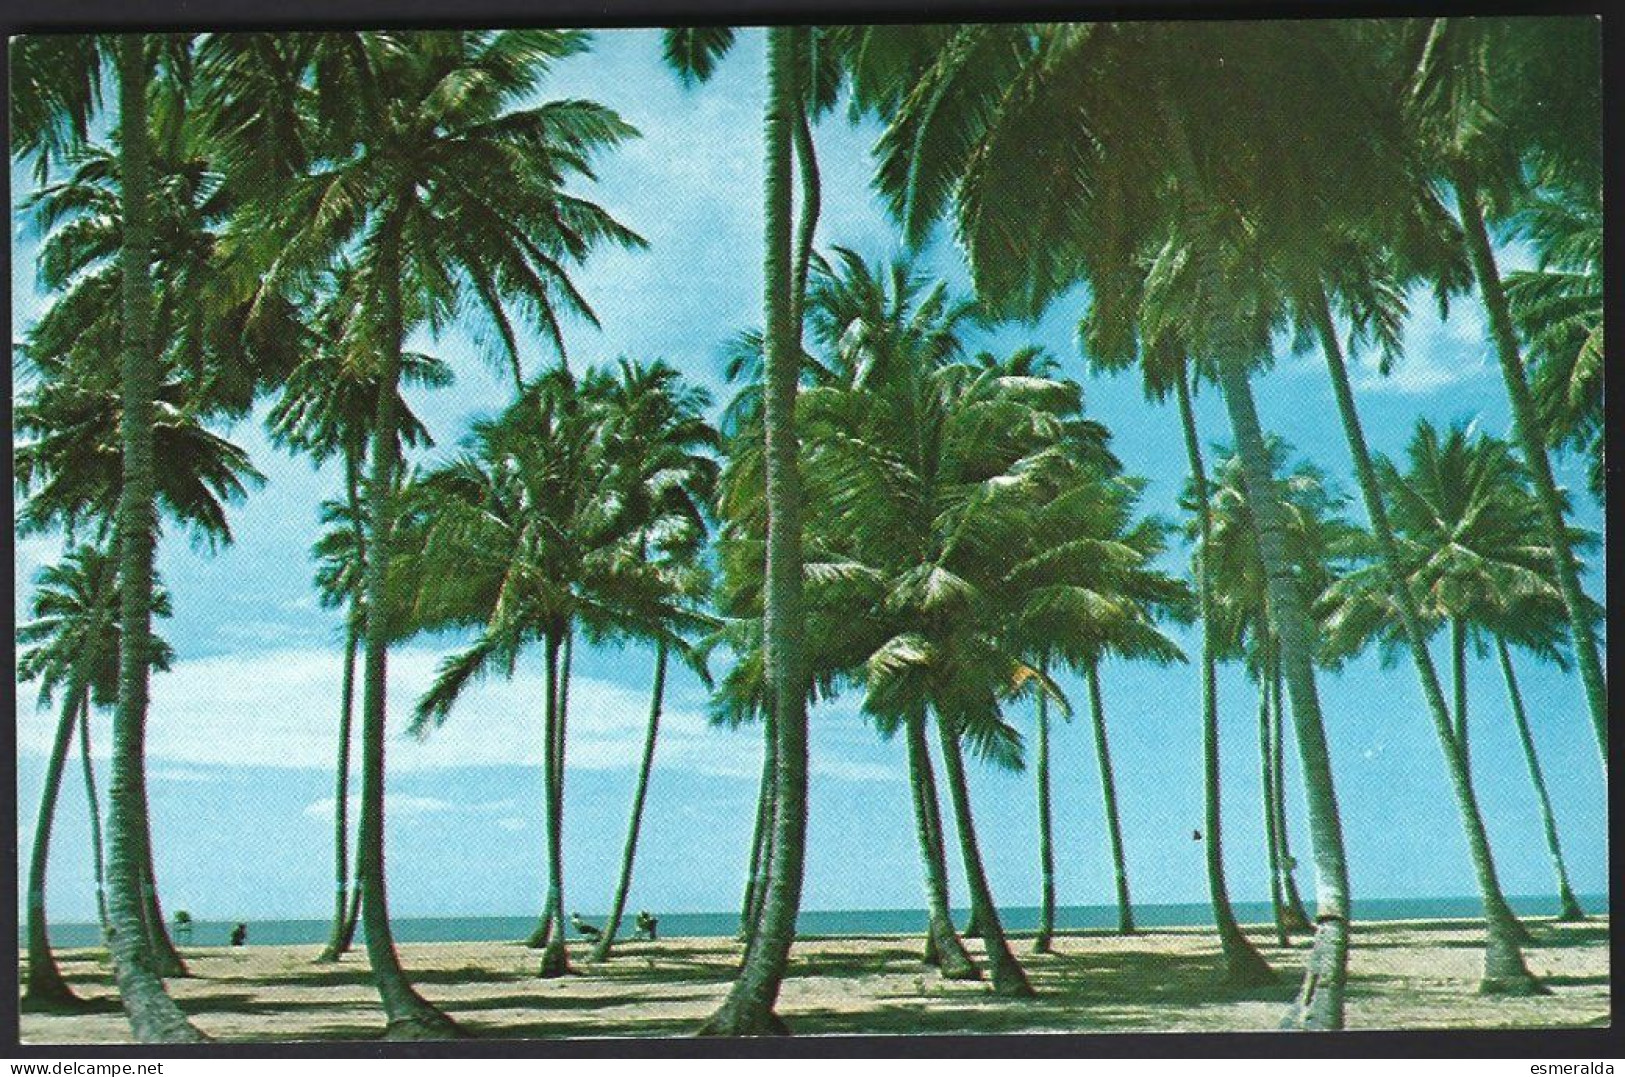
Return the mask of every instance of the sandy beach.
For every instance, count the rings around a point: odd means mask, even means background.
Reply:
[[[1281,977],[1274,987],[1236,992],[1218,984],[1218,950],[1209,929],[1152,930],[1130,937],[1088,931],[1056,937],[1054,955],[1032,955],[1028,938],[1016,946],[1040,997],[1023,1003],[994,999],[983,984],[946,982],[918,961],[922,939],[902,935],[798,941],[779,1009],[797,1034],[859,1034],[1269,1030],[1276,1026],[1308,952],[1304,940],[1283,950],[1262,930],[1249,932]],[[673,938],[622,945],[607,965],[586,965],[587,947],[571,945],[578,974],[557,981],[534,978],[535,953],[516,943],[434,943],[402,945],[402,960],[423,993],[480,1038],[679,1036],[689,1034],[725,993],[739,955],[739,945],[726,939]],[[1548,997],[1488,998],[1475,993],[1481,958],[1481,929],[1466,920],[1356,924],[1347,1017],[1350,1029],[1573,1027],[1606,1023],[1609,1005],[1608,924],[1601,919],[1578,925],[1530,921],[1539,944],[1526,950],[1529,964],[1553,991]],[[194,976],[169,985],[200,1029],[220,1041],[355,1040],[376,1038],[384,1025],[363,952],[352,952],[338,965],[313,965],[314,947],[271,946],[184,951]],[[128,1042],[129,1030],[113,995],[104,953],[70,949],[59,956],[76,991],[107,1006],[106,1012],[75,1015],[24,1013],[20,1029],[25,1044]]]

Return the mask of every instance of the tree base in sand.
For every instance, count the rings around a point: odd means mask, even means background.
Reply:
[[[395,1019],[386,1024],[383,1039],[391,1041],[420,1041],[451,1040],[468,1038],[468,1032],[446,1015],[432,1011]]]
[[[723,1007],[714,1014],[694,1034],[702,1038],[723,1037],[786,1037],[792,1034],[784,1020],[770,1010],[761,1011],[725,1002]]]
[[[1551,989],[1531,974],[1525,973],[1520,975],[1500,976],[1486,976],[1479,982],[1478,993],[1482,995],[1505,997],[1527,997],[1553,994]]]
[[[75,1015],[106,1011],[109,1007],[76,995],[65,984],[57,988],[46,989],[30,988],[19,1001],[20,1012],[65,1015]]]
[[[537,975],[541,978],[556,978],[569,975],[571,971],[566,950],[561,941],[556,938],[548,943],[542,955]]]

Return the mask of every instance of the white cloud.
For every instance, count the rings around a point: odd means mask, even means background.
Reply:
[[[1354,386],[1362,392],[1419,396],[1493,374],[1493,359],[1485,310],[1475,295],[1458,297],[1450,303],[1448,318],[1441,319],[1430,294],[1419,290],[1410,296],[1411,313],[1404,326],[1401,354],[1387,374],[1381,373],[1376,354],[1362,354],[1357,361]]]
[[[330,768],[335,754],[341,655],[324,649],[295,648],[179,660],[171,671],[153,678],[147,754],[152,761],[185,769],[218,765]],[[494,765],[541,765],[541,677],[522,668],[512,681],[496,679],[470,687],[446,723],[418,741],[405,733],[411,706],[431,682],[442,652],[419,647],[396,650],[390,658],[388,764],[392,772]],[[645,688],[577,675],[572,684],[569,721],[569,765],[594,771],[635,767],[641,748],[648,702]],[[673,700],[662,717],[660,766],[723,776],[755,776],[760,758],[756,738],[711,729],[700,705],[684,706]],[[18,750],[39,756],[48,752],[56,715],[35,710],[25,685],[18,710]],[[94,752],[105,759],[108,739],[99,729]]]
[[[328,770],[334,764],[341,655],[335,650],[297,648],[180,660],[170,672],[154,677],[147,747],[154,780],[192,782],[209,781],[209,766],[262,766]],[[391,773],[502,765],[541,766],[541,677],[523,666],[513,680],[494,679],[469,687],[446,723],[419,740],[405,732],[412,705],[430,683],[443,652],[422,646],[393,651],[390,658],[388,766]],[[568,766],[595,771],[631,770],[640,760],[648,706],[647,688],[578,675],[572,681],[568,733]],[[672,693],[662,718],[658,751],[659,768],[754,782],[760,775],[760,734],[753,730],[728,731],[710,726],[701,697]],[[893,781],[896,769],[856,758],[871,732],[825,728],[811,767],[814,774],[844,782]],[[53,710],[35,710],[29,685],[22,688],[17,715],[18,751],[41,757],[48,752],[57,717]],[[512,811],[511,802],[459,804],[416,797],[404,811]],[[108,758],[110,716],[98,714],[93,731],[93,755]],[[332,797],[307,806],[306,814],[331,817]],[[835,715],[824,708],[814,720],[824,723]]]
[[[470,814],[509,811],[516,807],[512,800],[473,802],[458,802],[441,798],[391,793],[389,797],[389,809],[392,815],[450,814]],[[332,818],[336,801],[334,797],[325,797],[312,802],[304,808],[302,814],[308,817],[326,820]],[[354,818],[360,814],[360,794],[352,794],[347,799],[349,817]]]

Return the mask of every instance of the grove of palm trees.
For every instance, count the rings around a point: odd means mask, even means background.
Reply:
[[[1519,16],[1344,20],[20,35],[10,41],[21,1039],[23,1043],[1549,1028],[1609,1021],[1601,70],[1597,19]]]

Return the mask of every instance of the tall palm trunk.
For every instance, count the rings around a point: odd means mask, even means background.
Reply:
[[[1034,952],[1051,952],[1054,926],[1055,896],[1053,836],[1051,802],[1049,744],[1050,737],[1047,694],[1041,689],[1037,698],[1035,775],[1038,806],[1039,858],[1041,877],[1041,899],[1039,921],[1033,945]]]
[[[994,994],[1010,997],[1029,997],[1035,994],[1021,966],[1009,948],[986,876],[975,831],[968,787],[958,733],[940,713],[937,722],[940,743],[973,914],[981,928]]]
[[[592,951],[591,961],[603,961],[607,959],[619,928],[629,890],[644,805],[646,798],[662,710],[669,648],[664,639],[657,644],[649,720],[632,805],[621,870],[614,898],[600,938]]]
[[[545,978],[563,976],[570,972],[563,919],[562,872],[562,746],[567,669],[561,667],[568,659],[569,636],[567,632],[550,636],[547,643],[545,692],[547,696],[545,731],[546,750],[544,782],[547,802],[546,825],[546,858],[550,877],[549,904],[543,913],[543,919],[551,924],[550,935],[543,949],[538,975]]]
[[[1468,728],[1468,710],[1466,666],[1467,653],[1467,626],[1461,618],[1453,618],[1450,625],[1452,669],[1454,700],[1454,727],[1455,735],[1470,781],[1471,773]]]
[[[1607,691],[1594,629],[1584,601],[1563,510],[1563,500],[1554,478],[1546,446],[1546,435],[1533,400],[1503,286],[1486,229],[1475,177],[1468,165],[1458,162],[1453,168],[1453,181],[1472,265],[1489,319],[1492,336],[1512,409],[1514,433],[1533,482],[1547,539],[1552,551],[1559,587],[1569,617],[1576,657],[1605,774],[1607,766]]]
[[[1296,862],[1291,851],[1285,792],[1284,711],[1284,685],[1277,648],[1272,654],[1270,703],[1271,717],[1272,759],[1274,770],[1273,808],[1278,842],[1282,889],[1288,932],[1310,934],[1314,928],[1297,887],[1295,875]]]
[[[956,980],[981,979],[981,973],[954,930],[950,912],[946,855],[938,795],[927,739],[925,714],[918,713],[909,717],[905,725],[910,785],[912,792],[917,834],[924,866],[928,917],[925,961],[937,966],[945,979]]]
[[[776,737],[773,730],[771,712],[763,715],[764,751],[746,888],[742,907],[739,939],[748,943],[754,935],[765,895],[765,880],[773,827],[773,794],[776,777]]]
[[[384,832],[387,653],[389,635],[387,587],[397,440],[395,404],[400,373],[403,332],[400,289],[402,273],[399,226],[391,221],[383,226],[377,268],[380,308],[377,314],[383,352],[371,446],[371,476],[366,491],[371,555],[364,559],[364,621],[360,816],[357,835],[363,928],[370,967],[386,1014],[386,1037],[400,1039],[448,1038],[462,1034],[455,1023],[416,992],[406,976],[394,944],[387,906]],[[398,211],[385,217],[398,220]]]
[[[1219,738],[1216,674],[1217,656],[1213,633],[1214,599],[1210,574],[1204,566],[1211,539],[1212,517],[1206,476],[1186,373],[1182,371],[1176,385],[1184,440],[1197,503],[1200,537],[1199,602],[1203,625],[1201,670],[1204,831],[1205,867],[1215,921],[1225,965],[1224,981],[1240,987],[1273,983],[1274,972],[1241,930],[1230,903],[1224,872],[1222,846]]]
[[[573,655],[573,633],[566,633],[561,644],[557,685],[549,694],[555,708],[547,725],[545,736],[549,765],[544,766],[544,804],[548,819],[556,811],[562,819],[565,742],[570,680]],[[528,948],[544,950],[542,968],[557,967],[562,960],[567,967],[567,954],[559,956],[567,945],[567,934],[564,924],[561,874],[555,871],[551,855],[543,851],[548,883],[537,925],[526,943]],[[543,971],[544,976],[559,974]],[[559,834],[562,843],[562,820]]]
[[[30,858],[27,885],[27,953],[28,969],[23,1007],[34,1009],[67,1008],[80,1001],[62,975],[50,945],[46,914],[46,886],[50,839],[63,774],[74,731],[76,716],[84,704],[85,690],[76,682],[70,684],[64,700],[47,766]]]
[[[141,865],[144,854],[144,745],[147,714],[153,555],[155,532],[154,397],[159,374],[151,337],[153,302],[147,93],[150,74],[146,34],[128,34],[117,40],[124,234],[121,253],[123,320],[121,383],[122,482],[115,529],[119,539],[120,662],[110,790],[109,915],[116,984],[135,1038],[141,1042],[192,1042],[205,1039],[169,997],[155,968],[142,921]]]
[[[791,140],[801,94],[795,67],[798,29],[776,25],[766,31],[768,52],[764,142],[766,159],[764,188],[766,369],[765,413],[767,526],[764,637],[777,743],[774,823],[761,916],[738,977],[721,1007],[701,1026],[702,1035],[755,1035],[788,1033],[774,1007],[793,941],[803,879],[807,805],[807,725],[805,676],[800,645],[802,597],[801,517],[795,413],[800,361],[792,309],[791,224]]]
[[[87,694],[79,708],[80,752],[91,838],[98,915],[104,941],[107,937],[109,926],[108,910],[106,896],[106,876],[103,831],[95,771],[92,761],[90,720],[91,704]]]
[[[1499,661],[1508,692],[1510,706],[1541,815],[1542,825],[1559,891],[1560,910],[1557,919],[1561,922],[1577,922],[1585,920],[1586,916],[1571,888],[1561,847],[1552,807],[1508,647],[1504,639],[1497,637],[1495,642]]]
[[[335,777],[335,910],[329,941],[316,961],[320,963],[335,962],[349,950],[353,936],[355,917],[347,884],[351,869],[348,845],[348,791],[355,690],[355,674],[360,644],[360,619],[353,594],[346,613],[344,665],[342,671],[338,747]],[[355,554],[364,568],[366,543],[361,504],[359,475],[361,452],[347,443],[344,454],[345,494],[355,545]]]
[[[1261,797],[1264,816],[1271,905],[1278,946],[1289,945],[1289,931],[1281,877],[1280,838],[1276,824],[1273,747],[1270,700],[1270,685],[1268,671],[1262,668],[1259,672],[1259,748],[1261,775]]]
[[[1304,779],[1316,876],[1317,901],[1315,937],[1302,988],[1283,1023],[1284,1027],[1331,1030],[1343,1028],[1350,909],[1347,864],[1328,746],[1315,682],[1313,632],[1300,585],[1287,554],[1281,504],[1246,371],[1238,355],[1226,355],[1219,363],[1220,383],[1235,438],[1267,583],[1268,605],[1288,691]]]
[[[1119,934],[1130,934],[1136,931],[1130,895],[1123,838],[1113,769],[1110,753],[1097,663],[1091,663],[1086,670],[1092,721],[1112,858],[1119,916]]]
[[[335,883],[334,914],[329,940],[316,959],[318,963],[336,962],[345,951],[345,929],[349,904],[348,796],[349,762],[354,693],[354,675],[360,640],[353,608],[347,615],[344,664],[341,677],[341,701],[335,788],[334,858]]]
[[[1320,293],[1313,314],[1327,362],[1341,418],[1388,586],[1420,679],[1428,713],[1432,719],[1464,827],[1486,917],[1485,970],[1479,989],[1486,993],[1530,994],[1542,989],[1525,964],[1518,943],[1528,937],[1508,907],[1499,883],[1487,834],[1471,782],[1466,737],[1465,626],[1458,621],[1452,625],[1456,694],[1456,729],[1452,731],[1449,712],[1428,647],[1419,610],[1408,583],[1357,412],[1327,297]]]

